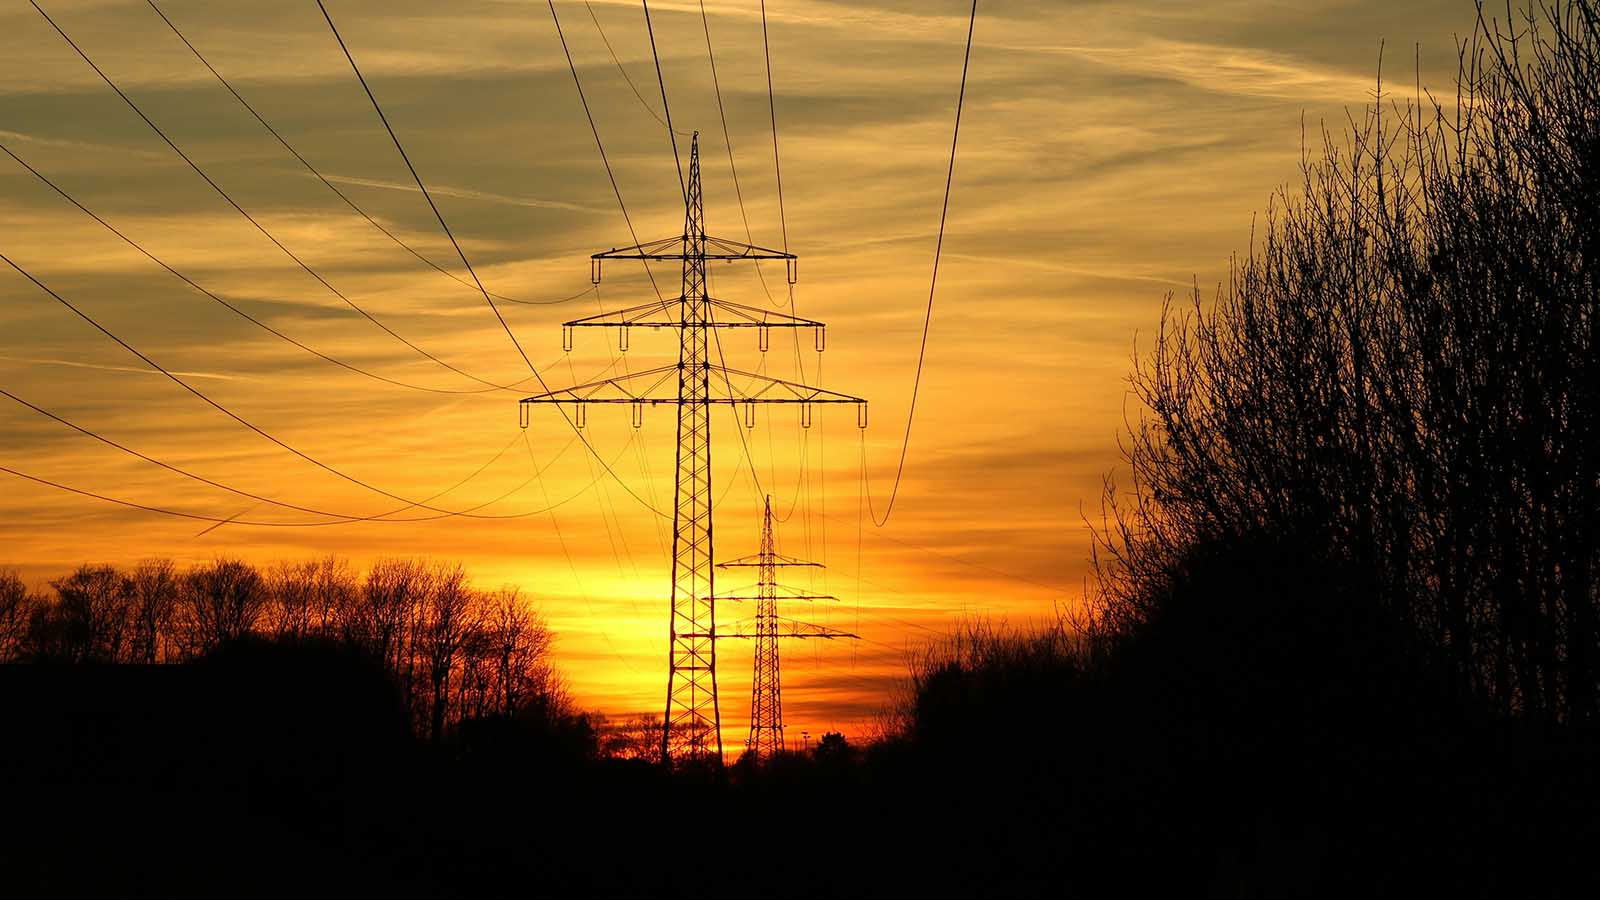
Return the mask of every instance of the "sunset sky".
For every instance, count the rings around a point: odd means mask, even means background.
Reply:
[[[969,6],[960,0],[769,0],[771,56],[789,247],[800,256],[797,313],[829,323],[824,355],[775,333],[765,360],[749,330],[722,335],[729,364],[869,398],[871,427],[858,432],[853,409],[822,410],[805,432],[794,408],[771,407],[743,443],[726,408],[714,412],[718,559],[755,552],[763,492],[780,512],[779,551],[828,565],[797,583],[841,598],[792,615],[861,634],[864,642],[784,646],[787,731],[862,733],[918,645],[967,617],[1037,624],[1080,600],[1103,479],[1115,470],[1135,341],[1146,347],[1167,293],[1218,284],[1276,188],[1293,178],[1303,139],[1372,100],[1382,50],[1386,80],[1405,97],[1420,83],[1449,95],[1459,36],[1474,18],[1470,1],[980,2],[934,318],[904,482],[890,522],[878,529],[865,510],[864,491],[883,512],[905,428],[945,177]],[[461,370],[518,389],[430,394],[343,370],[261,330],[160,268],[0,154],[0,251],[129,343],[248,421],[319,460],[401,497],[427,499],[496,461],[434,504],[499,517],[279,527],[184,520],[111,505],[0,473],[0,562],[36,585],[82,562],[237,555],[258,562],[336,554],[362,567],[384,555],[462,560],[480,586],[520,585],[557,630],[559,660],[581,705],[620,715],[663,707],[671,526],[628,492],[671,512],[674,423],[670,408],[651,409],[635,433],[625,407],[591,409],[586,435],[630,490],[606,478],[553,409],[536,411],[524,446],[515,400],[538,389],[481,295],[409,256],[309,175],[207,71],[143,0],[39,0],[74,41],[236,201],[341,292],[406,339]],[[490,291],[534,302],[572,297],[589,287],[589,253],[630,242],[544,0],[328,0],[328,8],[418,169]],[[24,0],[0,9],[0,143],[178,271],[286,335],[374,374],[441,391],[481,389],[388,336],[297,267],[177,157]],[[143,453],[244,490],[313,509],[372,516],[400,505],[291,456],[161,377],[9,267],[0,267],[0,389]],[[391,231],[453,273],[466,276],[312,1],[157,0],[163,11],[293,146]],[[758,2],[664,2],[650,4],[674,126],[701,135],[708,231],[746,239],[706,55],[709,26],[750,236],[757,245],[782,245]],[[684,215],[643,14],[637,2],[555,3],[629,214],[642,240],[680,234]],[[320,519],[207,487],[118,452],[0,395],[0,466],[130,502],[280,526]],[[641,268],[612,264],[600,289],[560,304],[500,304],[508,323],[553,388],[620,366],[610,334],[588,331],[564,354],[560,322],[653,297]],[[725,743],[742,747],[749,695],[750,648],[724,646],[720,674]],[[753,267],[713,267],[714,294],[755,307],[770,303]],[[677,352],[670,332],[637,332],[624,363],[634,369],[669,364]],[[677,269],[662,264],[655,277],[676,294]],[[766,283],[781,303],[782,268],[768,268]],[[596,21],[640,95],[613,62]]]

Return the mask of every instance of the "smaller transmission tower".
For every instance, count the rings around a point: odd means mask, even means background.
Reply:
[[[750,723],[746,751],[756,762],[786,750],[781,696],[779,639],[856,639],[856,635],[783,617],[777,611],[778,601],[813,601],[838,599],[828,595],[812,594],[778,585],[776,575],[778,567],[805,567],[822,568],[820,564],[780,555],[776,552],[770,495],[765,500],[764,520],[758,554],[718,564],[718,568],[750,567],[758,569],[758,581],[754,586],[718,598],[733,601],[756,601],[755,617],[744,624],[754,630],[739,629],[719,634],[719,638],[753,639],[755,644]]]

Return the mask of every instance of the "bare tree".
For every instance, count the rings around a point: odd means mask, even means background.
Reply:
[[[25,584],[15,570],[0,570],[0,663],[14,661],[20,658],[27,630],[30,613],[29,593]]]
[[[130,586],[125,576],[113,567],[84,565],[68,576],[51,582],[57,597],[34,626],[48,633],[38,636],[45,655],[73,662],[123,662],[130,630]]]
[[[430,590],[420,609],[414,643],[421,660],[422,670],[428,681],[428,736],[435,739],[443,735],[450,704],[451,674],[457,670],[462,647],[467,635],[477,626],[476,617],[480,607],[474,600],[472,588],[459,564],[435,566]]]
[[[169,559],[148,559],[137,565],[129,577],[131,623],[128,662],[150,664],[165,661],[174,650],[173,631],[180,584],[174,563]]]
[[[506,712],[514,712],[535,696],[564,697],[564,689],[548,659],[553,643],[553,637],[542,619],[529,607],[515,588],[504,588],[491,595],[487,628],[493,660],[493,679],[499,691],[499,708]]]
[[[474,595],[473,625],[463,634],[460,647],[457,704],[460,719],[521,711],[536,703],[555,716],[571,713],[572,701],[549,657],[554,638],[541,617],[529,606],[517,589],[508,587],[492,593]]]
[[[188,655],[204,654],[222,643],[252,633],[261,621],[266,605],[266,592],[262,577],[255,568],[239,560],[220,558],[212,562],[200,565],[184,574],[181,596],[184,639]]]
[[[332,556],[326,556],[308,564],[313,593],[312,604],[313,627],[318,634],[328,636],[335,634],[344,611],[352,607],[359,594],[359,580],[347,560]]]
[[[475,591],[461,565],[402,559],[378,560],[362,578],[342,559],[327,557],[309,562],[275,564],[264,574],[240,560],[221,558],[179,573],[170,559],[145,560],[126,576],[110,566],[85,566],[54,583],[54,598],[32,598],[14,572],[0,572],[0,660],[27,659],[153,663],[195,658],[237,638],[260,632],[278,639],[325,637],[339,640],[380,662],[396,685],[417,733],[437,740],[462,720],[535,709],[556,719],[572,715],[572,701],[549,658],[553,636],[515,588],[489,593]]]
[[[395,679],[406,708],[415,711],[417,707],[417,660],[415,642],[420,611],[433,591],[436,574],[423,560],[383,559],[374,563],[366,578],[359,603],[356,625],[357,641],[389,670]]]
[[[1373,105],[1344,144],[1325,137],[1320,160],[1307,160],[1298,193],[1275,202],[1258,246],[1236,265],[1226,290],[1209,306],[1196,294],[1186,315],[1169,309],[1152,353],[1140,362],[1132,383],[1147,412],[1132,426],[1126,449],[1132,490],[1109,490],[1097,558],[1099,592],[1091,625],[1103,635],[1126,634],[1168,605],[1196,548],[1275,542],[1301,547],[1363,577],[1390,614],[1426,640],[1469,689],[1505,712],[1588,721],[1600,716],[1600,384],[1600,115],[1600,5],[1594,0],[1536,1],[1506,26],[1483,17],[1463,51],[1456,104]]]
[[[616,723],[607,722],[597,714],[593,713],[600,736],[600,747],[602,755],[608,758],[652,762],[659,761],[663,725],[660,715],[638,714]]]

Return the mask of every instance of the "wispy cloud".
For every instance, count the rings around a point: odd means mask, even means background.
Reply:
[[[611,210],[562,201],[528,197],[519,197],[444,185],[430,184],[428,188],[431,194],[529,208],[562,210],[595,214],[605,214]],[[420,190],[416,185],[370,178],[323,173],[330,182],[419,194]],[[315,177],[308,173],[305,177],[311,178]]]
[[[161,373],[149,368],[112,365],[42,357],[23,357],[0,354],[0,361],[19,363],[30,365],[45,365],[123,373],[160,376],[164,377]],[[260,379],[249,376],[200,371],[190,371],[171,369],[174,374],[182,377],[226,381],[259,381]]]
[[[148,159],[171,159],[170,154],[118,145],[86,141],[56,138],[9,130],[0,129],[0,140],[27,143],[61,149],[86,150],[103,153],[113,153],[123,156],[133,156]],[[10,165],[15,166],[14,162],[6,161]]]

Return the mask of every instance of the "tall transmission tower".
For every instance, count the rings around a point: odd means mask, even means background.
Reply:
[[[599,284],[605,260],[682,261],[682,293],[678,296],[563,323],[563,345],[570,351],[577,327],[618,328],[619,349],[627,350],[631,328],[666,328],[679,330],[678,363],[527,397],[520,402],[521,423],[527,427],[530,404],[572,404],[574,425],[583,428],[589,403],[631,404],[633,427],[641,427],[644,406],[672,405],[677,407],[677,442],[669,631],[669,668],[661,747],[663,763],[723,757],[716,675],[716,632],[713,551],[711,405],[743,406],[744,426],[754,427],[756,404],[799,404],[801,426],[810,427],[813,404],[855,404],[858,426],[866,427],[866,400],[810,386],[711,364],[708,341],[711,328],[757,328],[760,349],[769,347],[769,328],[812,328],[819,352],[825,346],[824,323],[710,297],[707,285],[707,261],[784,260],[790,284],[797,279],[796,255],[712,236],[705,232],[697,131],[691,145],[689,176],[685,191],[685,219],[681,235],[591,255],[591,281]]]
[[[748,589],[718,598],[732,601],[755,600],[756,608],[752,631],[730,631],[719,634],[718,638],[749,638],[755,641],[750,723],[745,752],[756,762],[785,751],[781,694],[779,640],[784,639],[855,639],[857,635],[782,617],[778,613],[778,601],[813,601],[838,599],[832,596],[812,594],[779,585],[775,573],[779,567],[810,567],[821,568],[821,564],[780,555],[776,551],[771,500],[769,495],[766,499],[759,551],[753,555],[718,564],[718,568],[750,567],[758,569],[758,580],[751,595]]]

